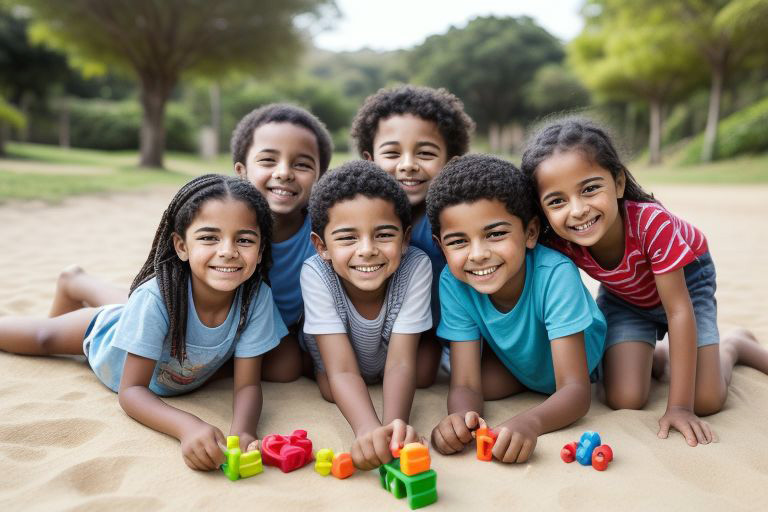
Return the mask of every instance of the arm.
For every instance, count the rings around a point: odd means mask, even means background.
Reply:
[[[118,393],[119,402],[124,411],[135,420],[157,431],[173,436],[181,442],[183,458],[191,469],[208,470],[217,468],[223,461],[223,453],[221,448],[224,444],[224,436],[220,430],[208,424],[197,417],[167,404],[148,389],[156,363],[154,360],[128,353],[126,359]]]
[[[556,391],[542,403],[506,421],[494,429],[499,434],[493,449],[494,457],[505,462],[525,462],[533,452],[538,436],[567,426],[585,415],[589,408],[591,399],[591,388],[588,371],[583,331],[550,341],[556,385]]]
[[[391,333],[383,379],[383,424],[387,424],[396,418],[408,423],[410,412],[415,391],[416,357],[419,342],[420,334],[403,334]]]
[[[472,441],[472,430],[486,425],[480,416],[483,412],[484,403],[482,389],[480,340],[469,342],[451,342],[451,367],[450,384],[447,403],[448,415],[432,430],[432,443],[439,452],[445,455],[462,451],[465,445]]]
[[[258,439],[257,428],[262,408],[263,400],[261,381],[262,356],[244,358],[234,357],[234,381],[233,418],[230,430],[230,435],[239,435],[242,452],[257,448],[249,445]]]
[[[693,413],[694,405],[697,356],[696,324],[692,305],[685,281],[683,268],[668,273],[655,275],[656,286],[667,317],[669,342],[670,386],[667,409],[660,421],[659,437],[666,438],[671,426],[681,432],[689,445],[694,446],[699,442],[703,443],[711,440],[711,433],[708,425]]]

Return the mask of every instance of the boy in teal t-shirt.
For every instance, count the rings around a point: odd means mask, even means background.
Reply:
[[[536,245],[539,225],[525,178],[511,163],[491,156],[469,155],[452,160],[434,181],[427,196],[427,215],[448,262],[440,277],[440,297],[442,316],[437,335],[451,341],[451,377],[447,416],[432,431],[432,442],[443,455],[461,451],[472,439],[471,431],[485,423],[481,418],[484,400],[499,399],[527,390],[550,394],[544,402],[501,423],[492,429],[497,436],[493,456],[504,462],[525,462],[532,453],[539,435],[567,426],[583,416],[589,408],[591,396],[590,375],[596,370],[604,349],[605,320],[581,280],[578,270],[568,258],[550,249]],[[481,350],[481,340],[486,341],[486,350]]]

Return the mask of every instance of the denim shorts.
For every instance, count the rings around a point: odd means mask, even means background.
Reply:
[[[662,305],[651,308],[641,308],[633,305],[609,292],[601,284],[596,301],[607,322],[606,348],[625,341],[643,341],[655,346],[656,341],[663,339],[668,330],[668,324],[665,311]],[[720,343],[717,323],[717,308],[715,296],[716,284],[715,266],[708,251],[684,267],[684,274],[694,313],[697,332],[697,347]]]

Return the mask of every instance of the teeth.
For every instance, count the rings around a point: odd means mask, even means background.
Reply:
[[[369,272],[374,272],[382,267],[384,265],[378,264],[380,265],[370,266],[359,266],[353,267],[357,270],[362,272],[366,272],[371,273]]]
[[[577,226],[575,226],[571,229],[574,229],[578,231],[582,231],[587,229],[590,227],[596,222],[598,218],[596,217],[591,220],[587,222],[584,224]]]
[[[212,267],[217,271],[228,273],[232,273],[235,272],[239,270],[239,268],[235,267]]]
[[[401,183],[406,186],[416,186],[421,184],[422,182],[418,180],[400,180]]]
[[[271,192],[277,195],[286,196],[291,196],[295,195],[295,194],[287,190],[274,188],[275,189],[270,189]]]
[[[492,267],[480,270],[468,270],[471,274],[479,276],[483,276],[488,275],[494,272],[498,269],[498,266],[493,266],[495,267]]]

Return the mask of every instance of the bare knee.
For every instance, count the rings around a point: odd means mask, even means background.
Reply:
[[[70,286],[73,281],[84,273],[84,271],[81,266],[76,265],[72,265],[62,270],[58,277],[57,282],[59,288],[65,291],[68,291]]]
[[[606,387],[605,394],[606,404],[614,410],[625,409],[637,410],[641,409],[646,405],[648,398],[648,391],[644,389],[640,389],[627,386]]]
[[[694,411],[697,416],[707,416],[721,411],[725,401],[726,395],[725,393],[719,394],[714,393],[702,394],[697,393],[694,405]]]
[[[54,350],[56,335],[55,331],[45,327],[41,327],[36,330],[34,336],[34,345],[38,353],[42,355],[52,355],[56,352]]]

